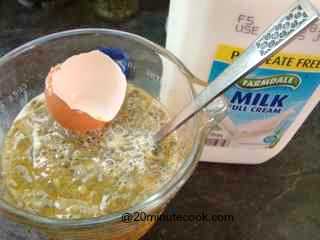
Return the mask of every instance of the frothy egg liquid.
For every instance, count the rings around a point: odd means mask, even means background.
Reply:
[[[167,114],[163,106],[143,90],[129,84],[126,99],[118,116],[113,120],[112,124],[99,133],[92,133],[81,136],[66,131],[53,120],[48,113],[43,95],[40,95],[27,104],[15,120],[6,138],[2,158],[3,196],[5,200],[17,207],[39,215],[53,218],[66,219],[97,217],[128,208],[144,200],[162,186],[175,174],[178,167],[180,158],[177,135],[173,134],[156,146],[152,140],[152,136],[168,118]]]

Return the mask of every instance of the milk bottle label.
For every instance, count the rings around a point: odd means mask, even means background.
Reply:
[[[320,85],[320,56],[306,55],[281,52],[271,57],[262,65],[238,81],[223,93],[229,104],[228,114],[219,125],[219,128],[212,131],[207,141],[207,145],[212,145],[254,148],[272,148],[278,143],[285,132],[294,121],[308,100]],[[209,82],[214,81],[218,75],[240,55],[243,49],[235,46],[221,44],[217,48],[209,78]]]

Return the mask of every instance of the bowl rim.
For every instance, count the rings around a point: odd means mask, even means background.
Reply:
[[[203,121],[202,121],[201,114],[195,116],[196,121],[195,122],[196,131],[195,142],[189,155],[181,166],[176,175],[156,192],[142,202],[135,205],[127,209],[113,213],[109,215],[94,218],[78,219],[57,219],[49,218],[30,213],[12,206],[0,198],[0,212],[2,212],[9,216],[14,216],[18,221],[37,226],[45,225],[48,229],[69,229],[89,227],[94,227],[98,225],[117,222],[121,221],[121,216],[125,213],[132,213],[143,209],[150,208],[161,205],[162,199],[165,199],[177,189],[179,189],[187,180],[191,175],[196,166],[201,154],[204,143],[205,135],[201,130],[201,124]],[[128,38],[141,44],[153,50],[172,62],[178,67],[180,72],[187,78],[193,98],[195,93],[192,83],[197,79],[175,55],[159,45],[138,35],[118,30],[101,28],[78,28],[54,33],[37,38],[22,45],[8,52],[0,58],[0,67],[7,62],[21,54],[50,41],[66,37],[70,37],[79,35],[92,34],[113,35]]]

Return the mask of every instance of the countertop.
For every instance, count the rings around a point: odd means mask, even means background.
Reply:
[[[200,163],[190,179],[169,205],[165,214],[199,214],[203,212],[209,214],[228,214],[234,216],[234,221],[221,223],[185,222],[158,222],[143,239],[155,239],[178,240],[182,239],[195,240],[214,239],[219,240],[252,239],[275,240],[283,240],[320,239],[320,131],[320,106],[318,106],[286,148],[277,156],[266,163],[259,165],[231,165],[207,163]],[[21,7],[14,1],[0,1],[0,55],[25,42],[52,32],[74,28],[85,27],[99,27],[114,28],[139,34],[164,46],[167,9],[161,6],[157,8],[146,8],[130,21],[120,24],[110,24],[101,19],[97,18],[87,6],[90,1],[77,1],[59,10],[27,10]],[[0,240],[38,240],[43,239],[34,231],[1,219],[0,224]]]

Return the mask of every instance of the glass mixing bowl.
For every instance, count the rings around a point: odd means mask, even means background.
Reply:
[[[34,97],[42,92],[44,88],[44,81],[50,67],[65,60],[69,56],[103,47],[111,47],[120,48],[127,52],[130,58],[128,81],[144,89],[161,102],[167,109],[171,117],[176,114],[193,99],[194,93],[191,82],[196,79],[176,57],[163,48],[141,37],[128,33],[104,29],[77,29],[53,34],[37,39],[17,48],[0,58],[0,156],[4,138],[14,119],[25,104]],[[140,211],[150,214],[158,215],[162,213],[166,205],[183,185],[192,173],[197,163],[204,145],[209,124],[208,114],[202,112],[189,121],[177,131],[180,140],[179,144],[183,145],[183,158],[175,176],[165,185],[144,201],[128,209],[106,216],[97,218],[76,220],[63,220],[51,219],[35,215],[14,207],[0,199],[0,213],[8,219],[31,226],[44,233],[51,239],[78,240],[137,239],[142,236],[156,221],[144,222],[133,221],[129,223],[122,222],[122,214]],[[221,111],[225,107],[219,103],[218,108],[212,107],[210,112]]]

